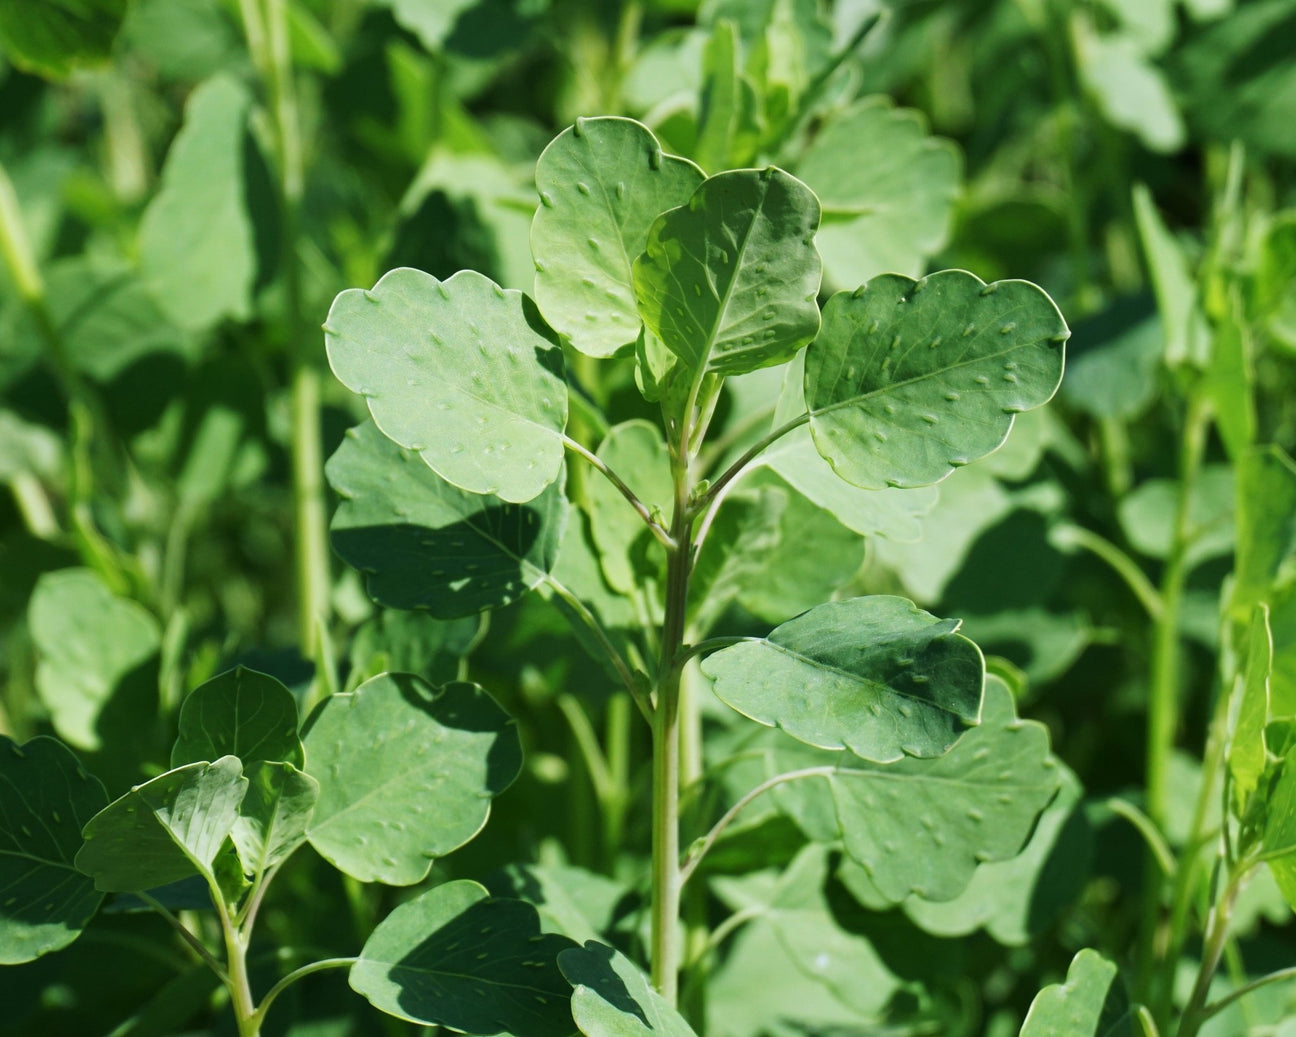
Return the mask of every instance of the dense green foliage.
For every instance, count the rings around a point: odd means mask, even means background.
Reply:
[[[894,1033],[1039,1037],[1290,1035],[1296,1012],[1296,197],[1292,0],[961,0],[943,4],[750,0],[0,0],[0,988],[5,1034],[466,1034],[757,1037]]]

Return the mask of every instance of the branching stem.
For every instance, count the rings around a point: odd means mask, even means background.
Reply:
[[[670,533],[653,516],[650,510],[624,481],[604,461],[578,441],[564,435],[563,440],[565,448],[583,459],[610,481],[630,504],[658,541],[668,549],[673,548],[675,543]]]

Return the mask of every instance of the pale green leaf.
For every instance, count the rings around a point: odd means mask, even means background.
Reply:
[[[1272,591],[1296,575],[1296,463],[1277,445],[1252,448],[1236,464],[1237,489],[1235,495],[1236,504],[1237,542],[1233,591],[1230,605],[1234,613],[1246,620],[1255,604],[1271,596]]]
[[[1174,152],[1184,144],[1185,128],[1174,99],[1162,73],[1148,57],[1135,39],[1127,35],[1114,33],[1109,35],[1081,34],[1077,37],[1077,61],[1080,80],[1104,117],[1111,125],[1134,134],[1149,150],[1156,152]]]
[[[80,65],[107,61],[111,54],[113,42],[127,12],[127,0],[5,0],[0,6],[0,48],[17,66],[49,78],[62,79]]]
[[[1049,753],[1047,730],[1040,724],[1015,718],[1010,691],[999,681],[987,681],[982,723],[966,732],[945,755],[932,759],[907,758],[890,764],[875,764],[844,754],[779,751],[770,761],[781,772],[807,765],[830,763],[836,768],[830,777],[814,777],[783,784],[773,793],[798,822],[807,811],[817,815],[826,782],[836,814],[837,827],[848,854],[865,868],[881,895],[896,904],[911,894],[933,901],[951,900],[963,891],[981,863],[1007,860],[1020,852],[1034,828],[1037,817],[1058,791],[1059,768]]]
[[[731,376],[789,360],[819,329],[818,292],[821,266],[813,241],[820,208],[812,192],[798,180],[773,166],[764,170],[737,170],[708,178],[685,204],[660,216],[650,229],[646,251],[634,263],[634,282],[640,313],[648,327],[696,374],[704,370]]]
[[[806,353],[805,393],[815,445],[843,479],[866,488],[925,485],[995,450],[1007,437],[1015,413],[1042,405],[1050,399],[1060,383],[1067,328],[1055,305],[1041,289],[1025,281],[1002,281],[987,285],[968,272],[949,270],[918,280],[885,274],[854,293],[838,293],[825,304],[823,332]]]
[[[77,749],[96,750],[105,744],[102,729],[114,700],[131,701],[156,697],[156,672],[150,665],[160,646],[160,631],[154,618],[135,602],[115,596],[90,569],[68,569],[42,574],[29,602],[28,615],[33,640],[39,654],[35,685],[59,736]]]
[[[351,430],[325,468],[329,482],[343,499],[332,521],[332,542],[341,557],[366,575],[369,593],[382,604],[395,608],[424,610],[441,619],[453,619],[507,604],[541,583],[554,566],[568,510],[559,480],[526,504],[512,504],[461,490],[445,481],[410,452],[402,449],[368,423]]]
[[[823,604],[780,626],[764,638],[754,638],[718,651],[703,662],[702,671],[713,680],[716,694],[731,707],[765,725],[779,727],[802,742],[826,749],[848,748],[862,758],[883,762],[910,756],[934,756],[946,751],[966,725],[978,721],[985,667],[977,646],[957,634],[958,620],[939,620],[901,598],[879,595]]]
[[[1271,744],[1270,748],[1284,750],[1281,760],[1276,765],[1276,778],[1269,787],[1265,803],[1261,845],[1274,878],[1288,904],[1296,911],[1296,748]]]
[[[547,322],[583,354],[608,357],[636,341],[641,325],[633,290],[632,263],[646,246],[649,228],[661,213],[686,203],[705,176],[690,160],[665,155],[653,134],[641,124],[621,117],[582,118],[552,141],[538,159],[535,180],[541,201],[531,228],[531,246],[536,266],[535,299]]]
[[[303,750],[298,734],[298,718],[296,701],[289,690],[274,677],[239,666],[209,680],[188,695],[180,710],[177,739],[171,753],[171,767],[199,761],[211,761],[226,755],[238,756],[245,768],[258,761],[287,762],[299,767],[303,764]]]
[[[1035,996],[1020,1032],[1020,1037],[1143,1037],[1143,1032],[1118,976],[1116,965],[1096,951],[1086,947],[1076,955],[1069,968],[1066,983],[1046,986]]]
[[[397,907],[371,934],[349,974],[350,986],[382,1011],[404,1020],[476,1034],[524,1034],[528,1037],[568,1037],[573,1030],[570,1008],[571,988],[558,968],[557,957],[574,945],[564,936],[541,933],[535,908],[523,901],[493,898],[476,882],[457,880],[440,885]]]
[[[612,947],[590,939],[582,947],[563,950],[559,955],[559,965],[563,974],[572,987],[571,1012],[580,1033],[590,1037],[646,1037],[651,1034],[663,1037],[695,1037],[694,1032],[683,1018],[650,984],[642,971]]]
[[[258,876],[279,864],[306,841],[308,827],[319,792],[318,782],[289,763],[262,760],[247,766],[248,788],[230,835],[247,874]]]
[[[192,763],[160,775],[109,804],[86,824],[83,832],[85,843],[75,859],[76,868],[93,878],[97,889],[115,892],[140,892],[197,874],[214,883],[213,864],[236,820],[248,783],[237,758],[228,755],[212,763]]]
[[[337,378],[364,398],[376,425],[391,439],[415,453],[445,480],[469,492],[497,496],[513,503],[530,501],[557,480],[563,465],[567,400],[561,352],[554,335],[529,299],[520,292],[503,289],[475,271],[461,271],[444,282],[416,269],[402,268],[387,273],[370,292],[350,288],[335,299],[325,324],[327,354]]]
[[[406,886],[424,879],[434,860],[472,839],[487,822],[491,799],[511,783],[521,767],[521,751],[515,724],[485,692],[474,684],[451,683],[437,689],[410,674],[384,674],[365,682],[353,692],[337,694],[324,701],[310,719],[305,741],[309,772],[322,788],[308,831],[309,841],[321,855],[353,878]]]
[[[825,279],[833,287],[853,287],[887,271],[919,275],[927,258],[943,246],[950,232],[954,202],[960,191],[961,162],[958,151],[950,142],[928,135],[925,119],[918,111],[893,108],[887,97],[869,97],[827,120],[796,167],[797,173],[818,196],[823,206],[822,227],[816,241],[824,261]]]
[[[40,736],[22,745],[0,736],[0,835],[0,964],[19,964],[59,949],[74,941],[96,911],[102,897],[92,882],[72,864],[82,844],[81,830],[85,823],[108,803],[103,785],[83,769],[74,754],[55,739]]]
[[[1164,223],[1146,186],[1137,183],[1133,190],[1133,208],[1145,258],[1161,317],[1164,336],[1164,355],[1166,363],[1173,368],[1186,363],[1202,368],[1208,363],[1211,347],[1210,332],[1201,311],[1197,292],[1184,250]]]
[[[178,327],[196,330],[205,329],[223,318],[246,319],[251,313],[251,295],[258,268],[254,231],[245,200],[245,151],[249,145],[247,121],[252,99],[249,91],[236,79],[222,72],[195,88],[186,106],[184,123],[172,144],[162,171],[160,190],[144,212],[140,225],[139,252],[145,285],[164,314]]]
[[[1186,514],[1188,542],[1186,550],[1186,564],[1191,567],[1207,559],[1232,552],[1234,539],[1233,518],[1234,474],[1227,464],[1203,465],[1192,485]],[[1135,549],[1152,558],[1167,559],[1173,548],[1179,505],[1179,482],[1169,479],[1148,479],[1120,498],[1117,507],[1117,515],[1126,538]]]
[[[1254,611],[1247,640],[1248,647],[1244,668],[1236,679],[1237,713],[1228,750],[1228,766],[1233,778],[1234,801],[1240,813],[1244,813],[1247,800],[1256,788],[1267,763],[1264,741],[1264,728],[1270,717],[1269,680],[1273,662],[1274,648],[1269,623],[1269,609],[1261,603]]]
[[[613,484],[600,473],[591,471],[586,476],[591,535],[599,553],[599,561],[608,584],[625,595],[638,590],[641,584],[636,558],[656,549],[647,525]],[[639,499],[652,510],[655,506],[663,516],[669,514],[674,492],[667,447],[657,426],[640,418],[613,427],[595,452],[612,471],[628,483]]]

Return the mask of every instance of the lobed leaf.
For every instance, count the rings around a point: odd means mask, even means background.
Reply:
[[[341,557],[366,575],[368,591],[379,603],[395,608],[424,610],[441,619],[455,619],[510,603],[540,583],[555,565],[568,510],[559,480],[526,504],[512,504],[458,489],[380,433],[371,422],[351,430],[326,466],[328,481],[343,499],[331,523],[333,545]]]
[[[533,1037],[567,1037],[572,1033],[571,988],[559,970],[556,958],[574,946],[571,940],[557,934],[541,934],[536,909],[523,901],[490,897],[486,889],[473,881],[455,880],[436,887],[400,905],[373,931],[349,974],[349,985],[376,1007],[393,1016],[429,1026],[442,1026],[472,1034],[521,1033]]]
[[[643,1037],[650,1034],[662,1037],[695,1037],[694,1032],[680,1014],[652,987],[642,972],[614,948],[590,939],[581,947],[563,950],[558,957],[559,968],[572,987],[571,1012],[580,1033],[590,1037]]]
[[[1116,965],[1093,949],[1085,948],[1074,957],[1069,968],[1066,983],[1046,986],[1035,996],[1020,1032],[1020,1037],[1051,1037],[1064,1034],[1068,1037],[1143,1037],[1143,1030],[1119,980]]]
[[[825,304],[823,329],[805,357],[805,393],[814,445],[839,476],[860,487],[919,486],[942,480],[951,470],[990,454],[1006,440],[1015,413],[1042,405],[1053,396],[1061,380],[1067,328],[1055,305],[1041,289],[1025,281],[984,282],[965,271],[949,270],[916,281],[897,275],[882,275],[853,293],[837,293]]]
[[[57,740],[42,736],[20,745],[0,735],[0,864],[0,964],[21,964],[64,947],[78,937],[103,899],[91,880],[75,868],[74,859],[82,845],[81,829],[85,823],[108,803],[103,784],[83,769],[74,754]]]
[[[766,638],[755,638],[718,651],[702,663],[703,672],[713,679],[716,694],[733,708],[767,726],[775,726],[807,744],[826,749],[848,749],[864,759],[885,762],[908,756],[934,756],[947,751],[965,725],[978,721],[985,667],[977,646],[957,633],[959,621],[937,619],[902,598],[878,595],[823,604],[776,628]]]
[[[607,357],[634,343],[642,323],[636,306],[632,275],[633,261],[646,247],[649,228],[661,213],[686,203],[705,178],[701,170],[687,159],[666,155],[649,129],[634,120],[618,117],[580,118],[547,146],[536,165],[536,183],[541,202],[531,227],[531,247],[536,266],[535,298],[546,320],[578,350],[591,356]]]
[[[434,858],[445,855],[473,838],[487,822],[491,798],[504,790],[521,770],[521,750],[515,724],[479,686],[456,682],[437,689],[411,674],[382,674],[363,683],[353,692],[337,694],[324,701],[311,717],[305,740],[310,774],[320,783],[320,795],[307,830],[311,846],[339,869],[357,879],[405,886],[426,877]]]
[[[214,863],[234,825],[248,784],[238,759],[227,755],[212,763],[192,763],[166,772],[110,803],[86,824],[83,833],[85,843],[74,859],[77,868],[94,879],[96,889],[112,892],[140,892],[197,874],[215,883]]]
[[[818,293],[821,265],[812,240],[820,218],[818,201],[807,187],[785,171],[772,167],[762,170],[736,170],[704,180],[686,204],[661,215],[651,227],[645,251],[634,263],[633,279],[640,314],[650,330],[693,371],[735,375],[787,361],[813,338],[819,327]]]
[[[401,267],[386,274],[371,291],[351,289],[337,295],[324,326],[329,362],[340,381],[365,399],[376,426],[395,442],[412,451],[447,482],[471,493],[495,495],[513,504],[530,501],[558,479],[563,465],[567,399],[561,352],[555,335],[528,298],[516,290],[505,290],[475,271],[462,271],[443,282],[419,270]]]
[[[198,761],[211,761],[227,755],[238,756],[245,768],[259,761],[286,762],[301,768],[304,758],[299,732],[296,701],[289,690],[275,678],[240,665],[205,682],[187,696],[180,709],[177,738],[171,753],[172,768]]]

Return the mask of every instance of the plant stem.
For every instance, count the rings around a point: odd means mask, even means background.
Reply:
[[[349,967],[360,959],[354,957],[341,957],[321,960],[302,966],[280,979],[267,993],[254,1013],[253,1023],[259,1028],[273,1002],[288,986],[309,975],[328,969]]]
[[[631,505],[639,516],[647,525],[655,538],[667,548],[671,548],[674,542],[667,530],[653,517],[651,512],[634,492],[601,458],[577,441],[564,434],[563,442],[566,449],[582,458],[609,480]]]
[[[1177,1033],[1179,1037],[1195,1037],[1208,1016],[1205,1012],[1206,999],[1228,937],[1228,927],[1240,885],[1240,870],[1231,877],[1222,895],[1212,906],[1208,921],[1201,962],[1193,989],[1183,1013]]]
[[[259,1037],[259,1019],[254,1006],[248,974],[246,957],[247,947],[244,937],[239,931],[224,901],[219,888],[214,880],[209,880],[213,900],[226,947],[227,973],[227,984],[240,1037]]]
[[[199,959],[207,965],[223,983],[228,986],[230,982],[229,976],[221,962],[215,957],[189,928],[182,923],[178,917],[161,903],[146,892],[138,892],[137,896],[168,923],[195,953]]]
[[[776,429],[753,445],[708,487],[705,500],[708,504],[718,497],[730,481],[739,476],[757,456],[783,436],[808,423],[811,417],[808,411]]]
[[[1158,621],[1164,609],[1161,595],[1134,560],[1112,542],[1081,526],[1063,523],[1052,530],[1050,538],[1058,547],[1076,546],[1085,549],[1106,563],[1121,577],[1154,622]]]

